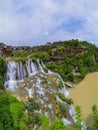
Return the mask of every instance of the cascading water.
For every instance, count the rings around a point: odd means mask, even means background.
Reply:
[[[13,91],[19,87],[18,84],[19,82],[23,82],[24,81],[26,77],[31,77],[35,75],[38,71],[42,72],[44,76],[43,76],[43,78],[47,78],[45,76],[48,75],[53,75],[57,77],[61,82],[63,86],[62,88],[58,90],[58,91],[62,93],[67,97],[69,96],[69,94],[67,90],[66,91],[66,87],[63,80],[59,74],[52,72],[49,70],[48,69],[48,73],[45,73],[43,68],[45,68],[45,67],[44,63],[39,61],[39,58],[37,61],[37,65],[31,60],[26,61],[25,63],[19,62],[19,63],[12,61],[8,61],[7,64],[7,70],[6,75],[5,88],[6,88]],[[31,85],[33,86],[30,88],[29,87],[25,88],[27,91],[30,98],[32,98],[32,94],[36,91],[32,89],[32,87],[35,88],[33,87],[35,84],[38,93],[41,95],[44,95],[44,91],[48,91],[48,89],[44,89],[40,87],[41,81],[39,77],[37,77],[36,83]],[[71,106],[69,106],[69,113],[75,122],[75,112],[73,107]],[[67,124],[71,124],[71,122],[65,118],[61,119]],[[57,93],[55,92],[57,91],[53,90],[54,93]],[[39,100],[40,102],[40,99]]]
[[[12,80],[16,80],[16,71],[17,67],[16,63],[12,61],[13,62],[8,62],[7,65],[7,70],[6,77],[8,81],[9,79]]]
[[[36,65],[36,64],[33,63],[33,61],[29,60],[27,61],[26,62],[26,67],[28,75],[29,76],[30,76],[36,73],[38,69]]]
[[[17,74],[17,64],[13,61],[9,62],[7,64],[7,70],[6,77],[5,86],[6,88],[10,88],[12,91],[13,88],[17,88],[16,76]]]
[[[24,63],[24,64],[20,62],[19,63],[12,61],[8,61],[7,64],[7,70],[6,75],[5,88],[12,90],[13,90],[18,87],[17,84],[17,83],[22,81],[22,79],[23,81],[25,77],[28,77],[33,75],[39,70],[43,68],[41,67],[40,66],[41,66],[38,61],[38,65],[39,64],[38,68],[36,65],[33,61],[29,60]]]
[[[52,75],[56,75],[60,80],[63,86],[62,90],[61,88],[60,91],[61,92],[67,97],[69,96],[69,93],[66,88],[63,80],[59,74],[57,73],[52,72],[49,70],[48,69],[48,73]]]

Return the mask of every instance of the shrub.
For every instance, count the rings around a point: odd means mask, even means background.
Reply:
[[[0,129],[3,130],[27,130],[27,125],[28,119],[26,115],[24,113],[24,105],[23,103],[19,101],[14,97],[9,94],[5,93],[6,94],[0,94]],[[23,125],[25,129],[22,129],[22,127]]]
[[[72,103],[73,105],[73,101],[72,98],[68,98],[63,95],[65,94],[59,93],[59,96],[61,100],[66,102],[67,103],[71,105]]]
[[[67,129],[62,120],[58,119],[54,121],[51,126],[51,130],[67,130]]]
[[[49,118],[44,115],[41,115],[41,120],[42,130],[49,130]]]

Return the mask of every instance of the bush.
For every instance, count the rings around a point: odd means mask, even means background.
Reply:
[[[72,103],[73,105],[73,101],[72,98],[67,98],[63,95],[65,94],[59,93],[59,96],[61,100],[71,105]]]
[[[4,59],[0,58],[0,89],[3,89],[4,77],[6,70],[6,61]]]
[[[48,73],[48,69],[46,67],[44,68],[43,68],[46,73]]]
[[[33,98],[30,98],[26,105],[26,109],[28,113],[29,126],[30,124],[31,128],[34,127],[35,124],[39,126],[40,126],[41,123],[40,114],[34,112],[35,110],[39,110],[39,108],[40,108],[38,103],[33,100]]]
[[[4,76],[6,69],[6,61],[2,58],[0,58],[0,75],[3,76]]]
[[[62,120],[58,119],[56,120],[55,120],[51,126],[51,130],[67,130],[67,129]]]
[[[41,120],[42,130],[49,130],[49,118],[44,115],[41,115]]]
[[[98,110],[96,105],[95,104],[92,108],[93,114],[93,118],[94,120],[93,125],[91,130],[97,130],[98,128]]]
[[[25,130],[28,130],[27,129],[27,125],[28,119],[26,115],[24,113],[24,105],[23,103],[19,101],[14,97],[9,94],[5,93],[6,94],[1,94],[0,97],[0,129],[3,130],[23,130],[21,124],[22,122],[23,127],[24,125]]]
[[[34,112],[34,110],[39,110],[39,104],[32,99],[34,98],[30,98],[26,105],[26,108],[28,112]]]
[[[58,104],[59,108],[58,118],[59,116],[59,118],[66,117],[67,111],[67,105],[64,104],[59,102]]]
[[[75,128],[78,130],[82,130],[82,128],[81,121],[82,123],[81,115],[81,111],[80,106],[76,106],[75,111],[76,109],[76,119]]]

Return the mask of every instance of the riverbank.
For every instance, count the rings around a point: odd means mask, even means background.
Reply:
[[[85,121],[88,126],[92,126],[91,125],[93,121],[92,120],[92,111],[91,107],[95,104],[98,105],[98,72],[93,72],[95,73],[91,73],[86,76],[82,82],[81,82],[77,85],[76,86],[76,87],[71,89],[70,92],[70,96],[73,100],[74,102],[74,106],[78,105],[82,107],[81,108],[83,120],[85,120]]]

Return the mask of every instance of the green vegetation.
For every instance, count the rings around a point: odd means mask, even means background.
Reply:
[[[82,123],[81,115],[81,111],[80,106],[76,106],[75,110],[76,112],[76,122],[75,126],[76,130],[81,130],[82,128],[81,121]]]
[[[73,105],[73,101],[72,98],[69,98],[65,97],[63,93],[59,93],[59,96],[61,100],[71,105],[72,103]]]
[[[94,121],[93,123],[92,130],[98,130],[98,110],[96,105],[95,104],[92,108],[93,113],[93,117]]]
[[[11,58],[16,61],[25,63],[25,61],[29,59],[33,60],[36,64],[37,65],[36,59],[38,59],[38,58],[44,62],[46,66],[47,67],[43,70],[47,73],[49,68],[53,72],[59,73],[65,82],[68,81],[72,82],[77,84],[78,83],[84,78],[87,73],[98,71],[98,48],[94,45],[91,44],[86,41],[82,41],[74,40],[72,38],[72,40],[61,42],[62,41],[55,43],[38,47],[31,47],[33,48],[28,47],[24,50],[13,52],[13,54]],[[66,117],[68,109],[65,104],[63,104],[59,102],[55,105],[57,105],[57,115],[55,116],[59,117],[53,122],[51,122],[49,118],[44,115],[39,114],[38,112],[40,109],[40,105],[32,99],[29,99],[29,100],[25,105],[14,97],[9,94],[6,93],[2,94],[0,92],[0,130],[26,130],[34,128],[36,125],[36,128],[41,128],[41,130],[67,130],[68,128],[64,125],[63,121],[58,118]],[[4,88],[3,87],[4,80],[4,76],[6,69],[6,61],[2,58],[0,58],[0,89]],[[79,106],[77,106],[76,109],[76,122],[74,128],[71,129],[74,130],[80,130],[82,129],[81,120],[82,122],[81,115],[81,111]],[[92,108],[94,121],[93,125],[91,129],[94,130],[98,130],[98,110],[96,105],[95,104]],[[65,97],[63,93],[58,93],[58,97],[63,101],[70,105],[73,104],[73,100],[70,98]],[[62,82],[59,82],[58,88],[62,88]]]
[[[56,49],[52,55],[54,58],[54,59],[51,59],[45,62],[45,58],[44,61],[47,67],[48,68],[53,71],[59,73],[62,77],[64,81],[69,81],[77,84],[78,83],[84,78],[87,73],[98,71],[98,48],[94,45],[85,41],[78,41],[77,39],[75,40],[72,39],[72,40],[62,42],[61,41],[59,47],[57,44]],[[55,59],[55,55],[56,56],[61,58]]]
[[[36,113],[35,114],[35,109],[36,111],[39,110],[40,106],[39,108],[39,104],[34,101],[33,98],[30,98],[26,105],[26,109],[28,114],[28,119],[29,127],[32,128],[36,125],[38,126],[42,125],[41,124],[40,114]]]
[[[13,54],[13,57],[24,57],[28,56],[28,53],[25,51],[21,51],[23,50],[19,51],[15,51]]]
[[[51,126],[51,130],[67,130],[67,129],[62,120],[58,119],[56,120],[55,120]]]
[[[29,99],[29,103],[28,101],[24,107],[24,104],[18,100],[14,97],[7,93],[3,93],[5,94],[0,94],[0,129],[3,130],[7,129],[8,130],[28,130],[32,128],[36,125],[39,126],[36,128],[41,128],[41,130],[69,130],[69,128],[67,128],[67,125],[66,127],[61,119],[58,119],[61,118],[64,116],[66,117],[66,105],[59,103],[60,114],[62,114],[57,120],[54,120],[54,122],[50,122],[49,118],[44,115],[39,114],[36,112],[35,111],[39,110],[40,107],[38,103],[36,103],[33,99]],[[76,121],[75,126],[72,127],[74,128],[70,128],[72,130],[80,130],[82,129],[81,120],[82,122],[81,114],[81,110],[79,106],[76,106]],[[93,130],[97,130],[98,128],[98,110],[96,105],[95,104],[92,108],[94,121],[91,129]],[[25,110],[27,110],[28,116],[25,114]]]
[[[2,58],[0,58],[0,89],[3,89],[4,77],[6,69],[6,61]]]
[[[80,41],[76,39],[77,40],[71,39],[73,40],[56,42],[52,44],[47,44],[43,46],[32,47],[31,51],[27,51],[29,50],[29,47],[25,48],[25,50],[23,51],[19,51],[13,52],[12,59],[15,60],[20,61],[24,61],[28,59],[29,58],[35,61],[39,58],[39,59],[43,60],[47,68],[51,70],[60,74],[65,82],[68,81],[72,82],[77,84],[78,83],[84,78],[86,74],[91,72],[98,71],[98,48],[94,45],[91,44],[86,41]],[[45,71],[47,72],[46,68]]]
[[[75,111],[76,109],[76,119],[75,128],[71,129],[74,130],[82,130],[82,124],[81,126],[82,119],[81,110],[80,106],[76,106]],[[93,124],[90,129],[93,130],[98,130],[98,109],[96,105],[93,105],[92,107],[93,117],[93,121],[94,119]]]
[[[59,112],[56,114],[59,118],[66,117],[67,113],[67,104],[66,106],[63,102],[63,104],[59,102],[56,104],[58,104]]]
[[[6,94],[0,94],[0,130],[28,130],[27,125],[28,119],[26,115],[24,113],[24,109],[25,111],[24,106],[24,104],[23,103],[19,101],[14,97],[9,94],[5,93]]]
[[[50,128],[49,123],[49,118],[44,115],[41,115],[41,122],[42,130],[49,130],[49,126]]]
[[[45,66],[44,70],[47,74],[48,72],[48,70]]]

